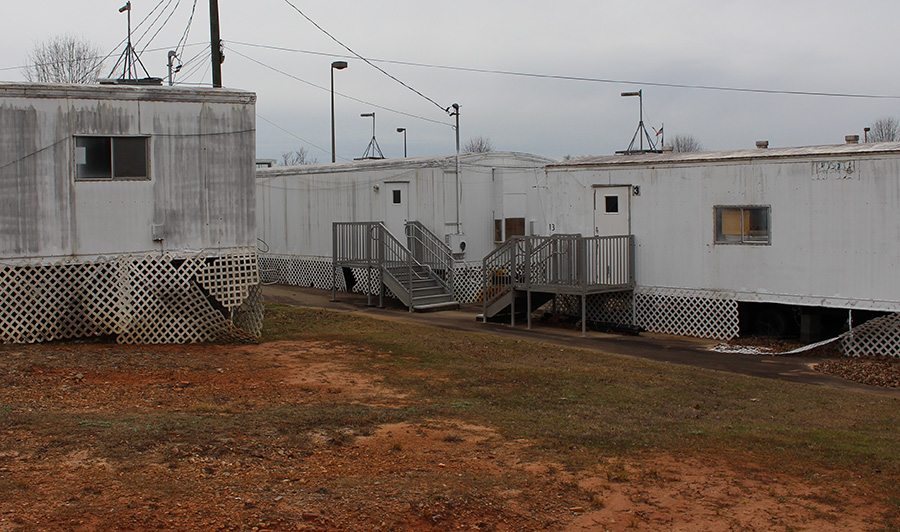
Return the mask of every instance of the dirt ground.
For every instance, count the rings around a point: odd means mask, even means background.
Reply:
[[[282,530],[301,531],[376,530],[606,531],[873,530],[875,516],[883,514],[857,487],[841,483],[824,472],[816,478],[798,478],[715,457],[640,454],[626,460],[609,458],[575,471],[534,450],[530,441],[507,440],[492,428],[450,419],[403,420],[369,413],[400,410],[413,400],[381,383],[379,378],[350,369],[366,354],[342,342],[297,342],[242,346],[127,346],[87,343],[3,347],[0,376],[0,530]],[[328,419],[328,408],[341,403],[353,423]],[[298,418],[297,411],[319,413]]]

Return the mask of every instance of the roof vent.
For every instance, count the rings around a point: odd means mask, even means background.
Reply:
[[[662,148],[663,153],[670,153],[674,151],[674,147],[671,145],[664,145]]]
[[[848,144],[858,144],[859,142],[859,135],[846,135],[845,138],[845,142]]]
[[[756,148],[759,149],[767,149],[768,147],[769,142],[767,140],[764,140],[760,141],[756,141]]]

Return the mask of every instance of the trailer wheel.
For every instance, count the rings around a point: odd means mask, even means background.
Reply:
[[[788,323],[784,313],[778,310],[772,309],[764,309],[757,314],[754,323],[756,333],[762,336],[777,337],[781,337],[785,335],[787,331]]]

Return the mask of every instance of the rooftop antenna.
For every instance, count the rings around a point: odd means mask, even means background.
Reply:
[[[662,151],[656,148],[655,142],[650,136],[644,124],[643,117],[642,94],[642,89],[638,91],[620,93],[622,97],[631,97],[636,96],[639,98],[640,116],[638,127],[627,149],[622,151],[618,151],[615,153],[628,155],[650,153],[662,153]],[[635,141],[639,139],[639,148],[635,149]],[[647,149],[644,148],[644,142],[645,138],[647,142]]]
[[[355,160],[374,159],[385,159],[385,158],[376,140],[375,133],[375,112],[371,113],[364,113],[359,116],[364,117],[371,117],[373,121],[373,136],[364,153],[363,156]]]
[[[134,85],[162,85],[162,79],[151,77],[141,61],[139,56],[133,47],[131,39],[132,32],[131,27],[131,1],[128,0],[125,5],[118,9],[119,13],[127,12],[127,43],[125,49],[115,64],[110,73],[109,78],[101,81],[101,83],[108,83]],[[113,75],[120,65],[123,65],[122,76],[113,79]],[[146,77],[142,78],[137,77],[137,68],[138,64],[143,71]]]

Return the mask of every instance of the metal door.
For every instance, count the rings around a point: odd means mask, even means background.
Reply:
[[[594,236],[613,236],[630,234],[630,208],[631,186],[599,186],[594,188]]]
[[[406,246],[405,225],[409,218],[409,200],[408,196],[409,186],[408,182],[385,183],[386,195],[385,225],[389,232],[402,243]]]

